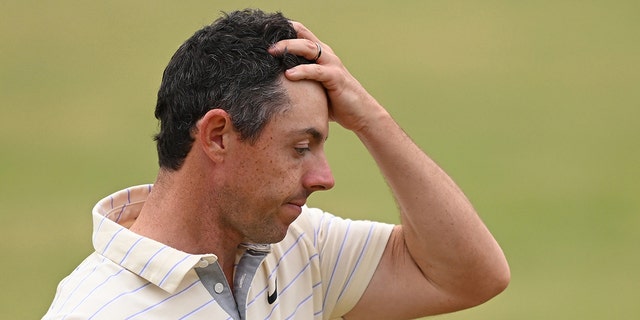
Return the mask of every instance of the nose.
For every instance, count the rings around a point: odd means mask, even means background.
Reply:
[[[322,191],[331,189],[336,184],[326,157],[323,154],[318,156],[314,162],[310,165],[303,179],[303,184],[306,189],[312,191]]]

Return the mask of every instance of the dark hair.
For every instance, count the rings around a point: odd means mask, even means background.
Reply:
[[[179,170],[194,141],[193,134],[196,122],[207,112],[212,109],[222,109],[229,113],[233,126],[240,134],[241,138],[253,143],[257,140],[265,125],[275,113],[287,107],[288,98],[279,78],[285,70],[301,63],[311,63],[307,60],[288,53],[274,57],[266,50],[273,44],[284,39],[296,38],[296,33],[288,19],[280,13],[267,14],[259,10],[246,9],[225,14],[210,25],[199,30],[176,51],[165,70],[159,91],[155,114],[160,123],[160,131],[154,138],[157,142],[159,164],[161,168]]]

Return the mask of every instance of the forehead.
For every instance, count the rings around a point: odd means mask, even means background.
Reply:
[[[266,131],[278,132],[279,134],[296,135],[310,135],[315,139],[319,139],[324,140],[328,134],[328,104],[326,95],[324,90],[320,83],[313,81],[306,80],[300,81],[290,81],[283,78],[282,82],[287,94],[289,102],[282,112],[276,114],[266,126]]]

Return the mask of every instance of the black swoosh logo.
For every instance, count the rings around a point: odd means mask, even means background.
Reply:
[[[273,293],[269,294],[268,293],[267,299],[269,304],[273,304],[276,301],[277,297],[277,277],[275,280],[275,288]]]

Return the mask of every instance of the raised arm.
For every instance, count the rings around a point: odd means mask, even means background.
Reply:
[[[346,315],[345,319],[392,319],[413,318],[459,310],[477,305],[493,297],[506,288],[510,277],[509,268],[503,253],[496,241],[481,220],[468,200],[452,179],[410,139],[389,114],[360,84],[347,70],[331,49],[301,24],[294,23],[300,39],[281,41],[271,50],[275,52],[284,50],[313,59],[318,55],[317,42],[322,48],[322,53],[315,64],[297,66],[287,71],[285,75],[290,80],[311,79],[321,82],[326,88],[330,103],[330,113],[333,120],[355,133],[373,156],[390,187],[401,211],[401,225],[395,227],[376,272],[364,295],[354,308]]]

